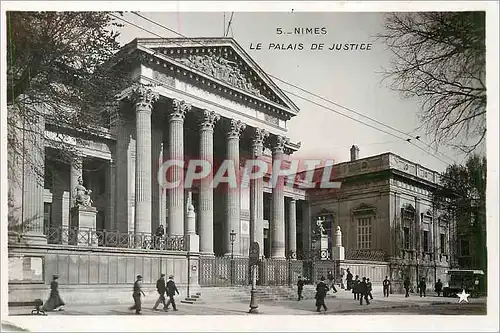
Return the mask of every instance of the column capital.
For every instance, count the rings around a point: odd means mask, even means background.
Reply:
[[[246,127],[246,124],[239,120],[235,119],[230,119],[230,124],[228,132],[228,137],[231,138],[239,138],[242,132]]]
[[[269,132],[263,129],[259,128],[254,128],[252,139],[251,147],[254,155],[257,156],[261,156],[263,151],[264,143],[264,142],[269,136]]]
[[[204,109],[202,113],[202,116],[200,122],[200,126],[201,130],[213,130],[213,129],[215,125],[220,119],[220,115],[213,111],[208,110]]]
[[[154,103],[158,100],[159,94],[152,89],[151,87],[143,84],[137,83],[132,86],[132,90],[130,95],[130,99],[134,102],[136,107],[136,111],[145,111],[143,110],[151,111]]]
[[[286,144],[290,142],[290,139],[284,136],[278,135],[277,134],[274,138],[274,141],[271,148],[273,154],[275,154],[284,153],[286,149]]]
[[[269,133],[267,130],[259,128],[254,128],[253,134],[252,137],[252,145],[255,146],[261,146],[263,145],[265,140],[269,137]]]
[[[189,104],[182,100],[174,99],[173,98],[172,105],[173,107],[170,113],[170,120],[179,120],[183,121],[187,112],[191,111],[192,107],[191,104]]]

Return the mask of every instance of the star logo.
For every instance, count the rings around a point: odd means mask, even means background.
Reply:
[[[463,290],[461,294],[457,294],[457,295],[460,299],[459,298],[459,302],[460,304],[463,300],[464,301],[468,303],[468,297],[471,296],[464,291],[466,290]]]

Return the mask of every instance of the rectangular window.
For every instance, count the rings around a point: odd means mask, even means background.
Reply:
[[[404,249],[409,250],[410,248],[410,231],[408,227],[404,227],[403,231],[404,235]]]
[[[429,231],[424,230],[423,233],[423,251],[425,252],[429,252]]]
[[[372,243],[371,245],[372,238],[371,217],[366,217],[364,218],[359,218],[358,220],[357,233],[357,248],[360,249],[371,249]]]
[[[440,236],[440,245],[441,253],[446,253],[445,240],[445,234],[441,233]]]

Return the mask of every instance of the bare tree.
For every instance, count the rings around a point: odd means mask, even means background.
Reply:
[[[129,79],[122,66],[112,66],[126,63],[125,59],[117,59],[114,63],[110,63],[120,46],[116,39],[119,35],[115,29],[121,25],[114,22],[113,17],[105,12],[7,12],[7,88],[9,169],[21,160],[25,169],[30,169],[42,182],[44,177],[43,158],[47,140],[58,154],[60,159],[69,162],[73,156],[75,143],[67,137],[78,133],[80,137],[99,135],[106,124],[102,115],[116,106],[116,95],[128,84]],[[14,177],[8,180],[14,182],[20,181]],[[48,135],[46,130],[52,131],[53,135]]]
[[[486,52],[485,41],[485,12],[413,12],[411,13],[392,13],[387,15],[385,23],[385,32],[379,35],[393,55],[391,67],[384,70],[384,79],[391,79],[390,88],[401,93],[406,98],[417,98],[421,100],[422,108],[421,119],[427,135],[431,135],[436,145],[445,144],[458,148],[469,154],[484,141],[486,133],[486,106],[485,61]]]

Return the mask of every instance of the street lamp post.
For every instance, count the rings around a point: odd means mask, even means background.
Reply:
[[[233,278],[234,273],[233,275],[234,266],[233,264],[234,254],[234,243],[236,239],[236,234],[234,230],[231,230],[230,234],[231,250],[231,262],[230,267],[231,273],[231,285],[235,284],[234,283]]]

